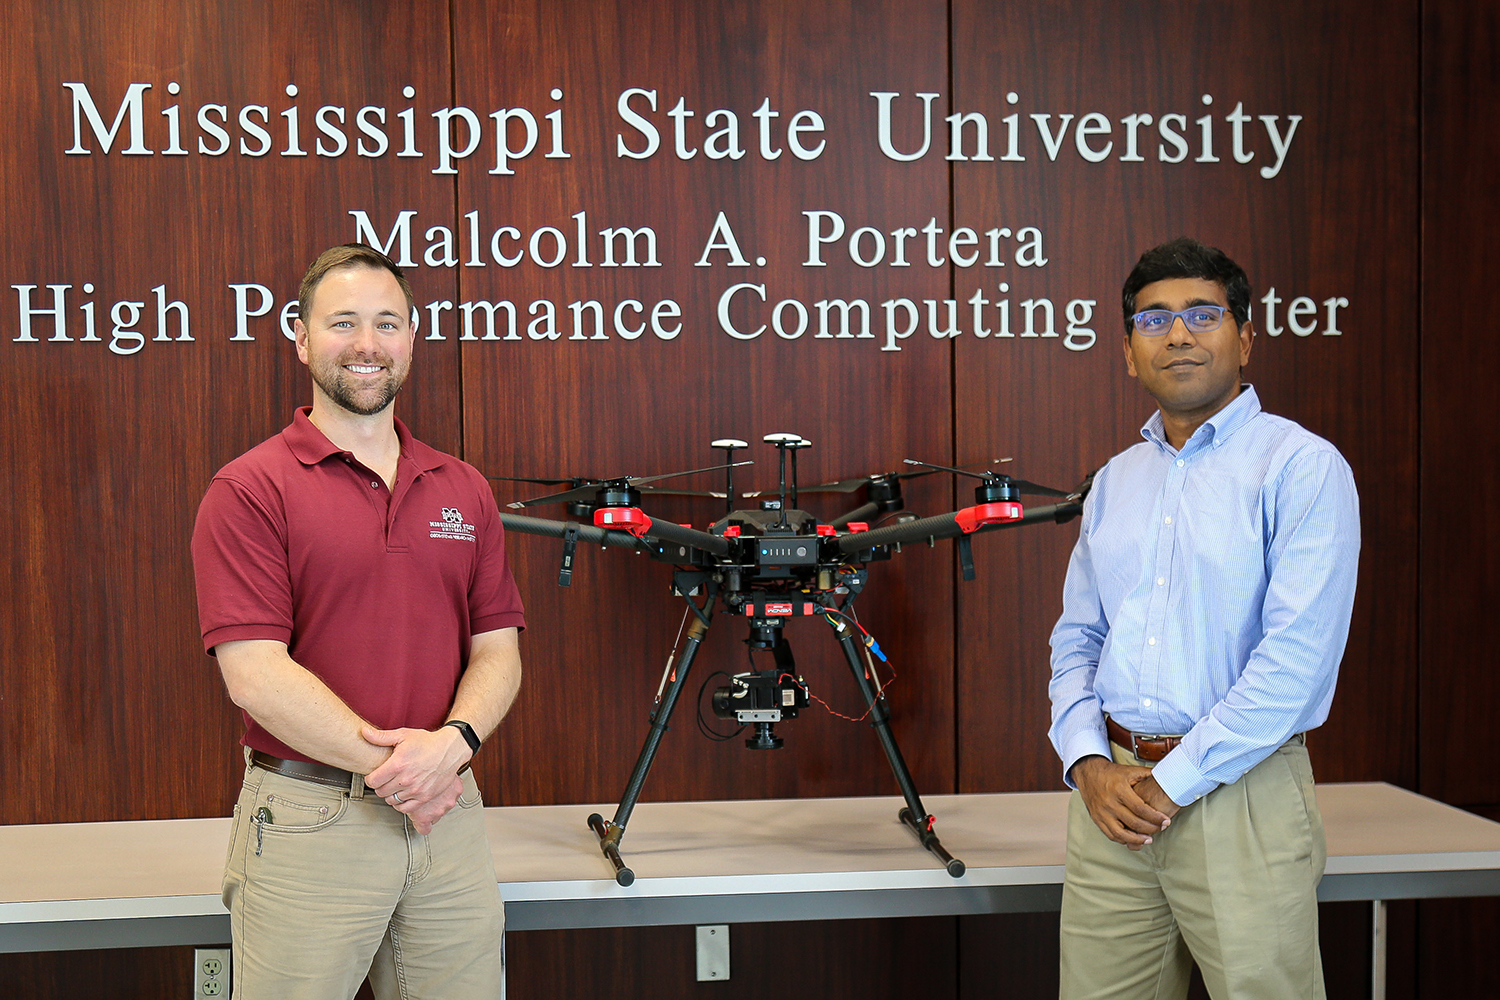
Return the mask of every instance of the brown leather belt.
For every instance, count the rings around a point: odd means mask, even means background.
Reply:
[[[1110,718],[1106,716],[1106,731],[1110,741],[1132,752],[1138,759],[1157,763],[1184,740],[1182,736],[1137,734],[1126,729]]]
[[[348,771],[319,763],[276,758],[257,750],[251,750],[251,762],[261,768],[286,776],[352,792],[354,774]]]

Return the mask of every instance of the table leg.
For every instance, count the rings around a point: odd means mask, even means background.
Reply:
[[[1386,1000],[1387,942],[1387,904],[1385,900],[1372,900],[1372,957],[1371,961],[1372,989],[1372,1000]]]

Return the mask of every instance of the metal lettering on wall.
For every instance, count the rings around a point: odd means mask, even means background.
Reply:
[[[619,341],[661,345],[684,336],[851,342],[886,353],[965,336],[981,340],[1054,342],[1069,352],[1086,352],[1098,343],[1097,298],[1028,292],[1042,268],[1067,266],[1054,252],[1057,237],[1019,219],[967,219],[948,228],[945,205],[889,228],[822,205],[807,205],[790,229],[804,237],[795,245],[751,246],[736,231],[743,220],[722,209],[691,246],[662,240],[654,227],[600,215],[581,203],[575,212],[524,226],[469,210],[455,226],[405,207],[382,213],[361,204],[334,208],[347,218],[347,239],[378,247],[405,268],[479,269],[704,268],[713,276],[713,316],[693,325],[678,297],[595,299],[431,299],[417,304],[423,339],[530,344]],[[521,171],[547,170],[546,161],[578,157],[770,162],[789,156],[816,171],[832,140],[828,118],[815,108],[777,108],[768,96],[739,108],[690,108],[686,98],[634,86],[617,94],[612,130],[583,134],[567,125],[565,92],[553,87],[550,108],[501,107],[484,113],[460,104],[419,113],[413,86],[401,88],[402,104],[320,105],[289,82],[275,103],[240,103],[218,94],[190,102],[181,84],[135,81],[120,94],[97,93],[84,82],[65,81],[71,120],[53,124],[70,157],[280,157],[421,159],[433,176],[482,171],[501,185]],[[903,164],[936,158],[968,170],[998,170],[1024,162],[1235,164],[1273,183],[1291,155],[1304,115],[1248,111],[1243,100],[1217,115],[1214,95],[1200,94],[1175,107],[1128,111],[1032,110],[1011,90],[1003,117],[962,110],[939,117],[936,92],[869,91],[862,101],[868,114],[837,134],[863,136],[884,159]],[[298,303],[264,275],[228,282],[215,303],[177,298],[164,282],[111,302],[99,299],[89,275],[49,274],[7,277],[15,297],[7,342],[26,344],[100,344],[119,357],[135,355],[149,344],[192,344],[205,326],[240,344],[292,338]],[[1341,294],[1279,295],[1274,285],[1260,301],[1259,330],[1271,336],[1338,336],[1351,299]],[[859,295],[828,282],[818,297],[785,293],[757,273],[776,264],[823,269],[831,264],[891,272],[879,295]],[[952,298],[902,293],[900,275],[945,268],[955,273]],[[966,279],[972,269],[1000,273],[1004,280]]]

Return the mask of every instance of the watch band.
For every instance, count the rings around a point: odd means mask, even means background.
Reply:
[[[459,720],[451,720],[445,723],[443,727],[452,727],[458,729],[473,754],[477,752],[481,745],[481,741],[471,726],[466,722]]]

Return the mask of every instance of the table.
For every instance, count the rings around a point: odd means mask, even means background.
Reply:
[[[492,807],[485,812],[510,930],[973,914],[1057,910],[1060,905],[1068,792],[925,796],[945,845],[969,867],[963,878],[951,878],[897,819],[899,797],[641,803],[633,814],[621,851],[638,876],[631,887],[618,886],[585,821],[590,812],[613,813],[612,805]],[[0,827],[0,952],[90,949],[221,943],[229,940],[228,917],[218,895],[230,820],[215,818]],[[1384,783],[1320,784],[1316,789],[1327,835],[1328,859],[1320,900],[1374,900],[1375,986],[1383,994],[1385,938],[1384,900],[1500,894],[1500,824]]]

